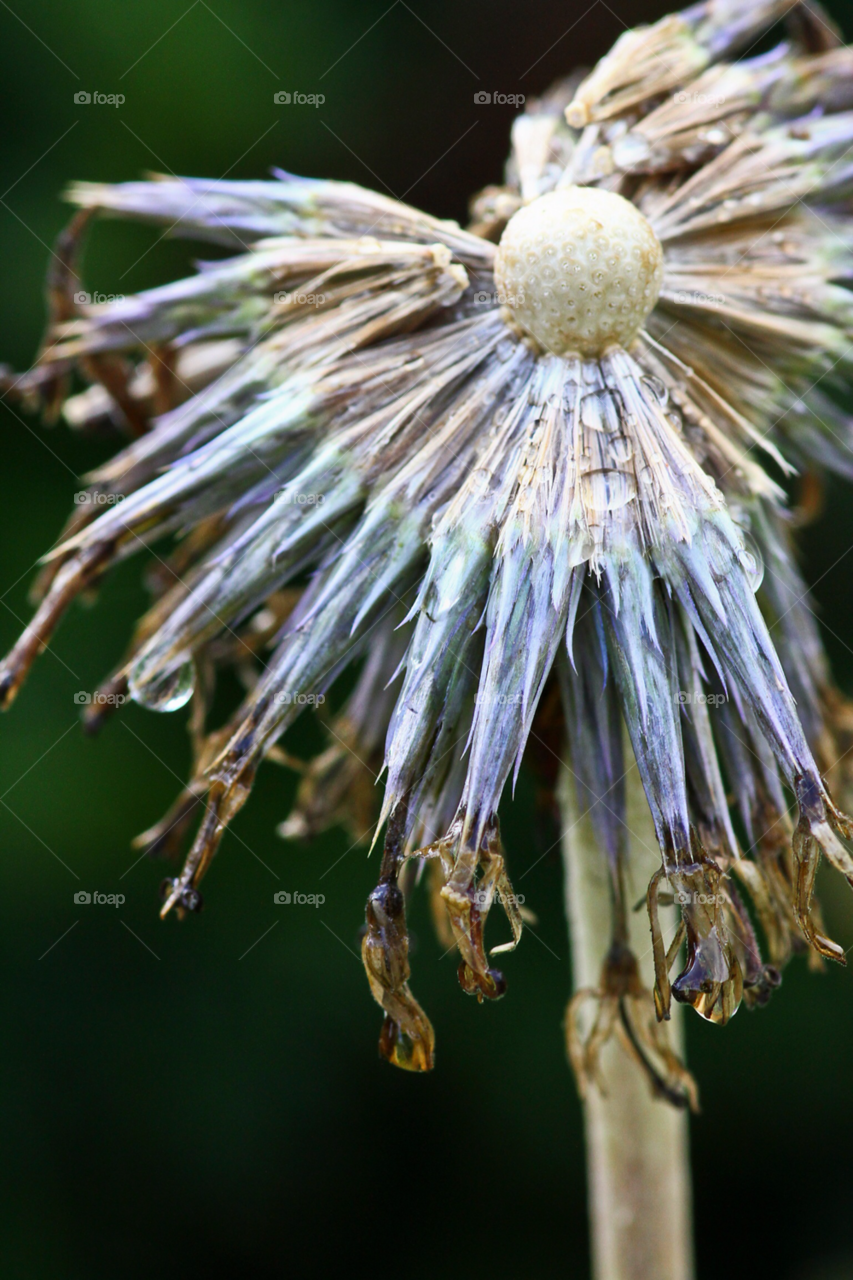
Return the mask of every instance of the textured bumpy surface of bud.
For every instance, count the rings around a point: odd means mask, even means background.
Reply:
[[[617,194],[592,188],[572,187],[542,196],[512,216],[501,239],[494,269],[499,297],[510,310],[517,324],[546,350],[558,356],[572,351],[593,358],[614,344],[628,346],[657,301],[663,278],[662,248],[650,224],[634,205]]]

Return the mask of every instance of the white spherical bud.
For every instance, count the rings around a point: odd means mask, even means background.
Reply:
[[[560,355],[574,353],[593,358],[612,345],[627,346],[637,334],[657,300],[663,282],[663,248],[648,221],[631,202],[614,193],[589,187],[571,187],[541,196],[517,212],[506,225],[496,256],[495,277],[500,301],[509,308],[517,325],[549,352]]]

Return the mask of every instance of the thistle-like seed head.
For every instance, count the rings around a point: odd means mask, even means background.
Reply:
[[[592,358],[614,345],[628,346],[657,302],[663,279],[663,255],[661,245],[649,222],[632,203],[617,194],[593,188],[574,186],[539,197],[512,216],[501,239],[494,269],[499,294],[518,325],[548,351],[559,356],[573,352]]]
[[[598,988],[582,988],[568,1012],[569,1048],[583,1088],[613,1027],[646,1069],[655,1094],[681,1106],[694,1092],[661,1027],[675,998],[717,1024],[766,1001],[790,955],[804,945],[843,964],[846,951],[826,935],[812,892],[821,854],[853,885],[853,823],[834,807],[822,775],[852,785],[853,709],[833,688],[806,586],[797,569],[783,489],[762,466],[853,480],[853,418],[846,404],[853,328],[853,49],[841,47],[813,2],[704,0],[684,12],[624,36],[592,72],[563,80],[515,121],[506,184],[475,201],[476,233],[355,185],[280,173],[264,182],[178,178],[72,189],[81,210],[58,241],[49,281],[51,320],[35,370],[14,379],[0,369],[0,391],[55,417],[78,371],[94,384],[64,403],[75,428],[124,427],[131,442],[93,475],[39,580],[39,610],[0,669],[0,707],[9,703],[69,604],[129,553],[176,536],[151,583],[156,598],[106,687],[111,708],[130,698],[161,712],[192,702],[193,775],[173,806],[138,842],[149,853],[175,854],[195,817],[202,819],[182,871],[165,882],[162,914],[200,909],[199,885],[265,758],[304,775],[284,835],[306,837],[345,817],[361,838],[383,743],[386,778],[379,827],[387,830],[378,883],[368,902],[362,952],[371,992],[383,1011],[380,1053],[407,1071],[432,1067],[435,1034],[411,989],[406,902],[428,863],[441,948],[458,947],[460,985],[479,1000],[500,998],[507,986],[491,959],[518,944],[528,912],[512,889],[497,810],[528,751],[550,789],[563,731],[582,812],[600,844],[612,895],[612,942]],[[95,210],[148,221],[237,251],[185,280],[100,305],[79,302],[81,236]],[[645,992],[626,940],[633,872],[626,776],[637,767],[663,858],[647,894],[656,990]],[[303,708],[339,698],[338,676],[364,660],[351,692],[327,724],[333,744],[310,765],[277,745]],[[225,724],[210,725],[217,670],[234,667],[249,693]],[[771,52],[730,61],[788,16],[791,38]],[[487,916],[500,905],[512,939],[488,948]],[[658,909],[673,895],[681,916],[675,938],[665,940]],[[90,730],[107,715],[100,697],[86,718]]]

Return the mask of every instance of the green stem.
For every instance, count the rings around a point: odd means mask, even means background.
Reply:
[[[591,1086],[584,1102],[593,1280],[692,1280],[694,1275],[691,1230],[691,1194],[686,1113],[652,1096],[647,1076],[614,1035],[603,1048],[600,1061],[607,1095]],[[605,854],[595,840],[589,817],[580,813],[574,780],[568,767],[563,765],[559,788],[566,895],[575,990],[600,986],[602,967],[613,933],[611,882]],[[642,897],[651,874],[660,864],[656,837],[636,767],[626,777],[629,837],[628,865],[629,903]],[[629,942],[639,960],[642,981],[651,989],[654,979],[648,919],[644,911],[632,914],[628,922]],[[681,1050],[680,1008],[674,1007],[671,1028],[675,1049]]]

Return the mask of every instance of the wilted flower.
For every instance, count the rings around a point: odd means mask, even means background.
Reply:
[[[386,1013],[380,1048],[397,1065],[424,1070],[433,1064],[433,1030],[410,990],[405,904],[417,863],[430,861],[437,925],[459,949],[461,986],[482,1001],[506,990],[491,957],[518,944],[525,914],[509,882],[497,811],[509,774],[516,776],[547,684],[560,688],[571,763],[613,876],[614,937],[591,1041],[571,1045],[581,1077],[594,1074],[597,1049],[621,1010],[629,1042],[666,1093],[682,1098],[693,1088],[654,1020],[668,1017],[671,994],[716,1023],[767,998],[793,949],[843,961],[812,900],[820,852],[851,879],[850,826],[829,798],[823,776],[843,753],[849,714],[831,685],[807,594],[793,557],[783,481],[799,467],[853,476],[852,423],[837,402],[851,367],[853,56],[813,4],[707,2],[623,36],[590,75],[567,80],[516,120],[506,182],[476,199],[470,232],[351,184],[292,177],[247,183],[173,179],[71,189],[80,212],[60,244],[51,281],[52,322],[36,369],[7,388],[81,428],[115,423],[134,438],[94,474],[42,576],[39,611],[1,670],[7,704],[67,605],[119,559],[174,535],[176,546],[154,575],[155,601],[106,689],[163,712],[193,701],[195,775],[167,818],[141,839],[151,851],[175,852],[194,817],[201,822],[182,871],[166,884],[163,913],[198,909],[200,881],[265,757],[293,763],[275,744],[306,704],[318,702],[349,663],[366,658],[353,694],[330,727],[330,748],[308,767],[283,835],[308,835],[344,819],[361,838],[371,823],[372,771],[384,755],[386,836],[379,881],[368,902],[363,954],[372,992]],[[76,303],[78,238],[93,211],[143,220],[242,252],[165,287],[102,304]],[[663,858],[647,894],[657,972],[653,1006],[625,944],[625,726],[651,809]],[[235,664],[250,690],[230,723],[212,731],[205,724],[216,669]],[[512,940],[487,952],[483,931],[495,900],[508,916]],[[656,921],[665,882],[682,919],[668,949]],[[789,35],[770,52],[735,60],[784,17]],[[741,892],[747,891],[766,944],[766,963]],[[74,369],[94,385],[67,399]],[[90,707],[93,722],[118,702]],[[687,960],[670,981],[683,942]]]

